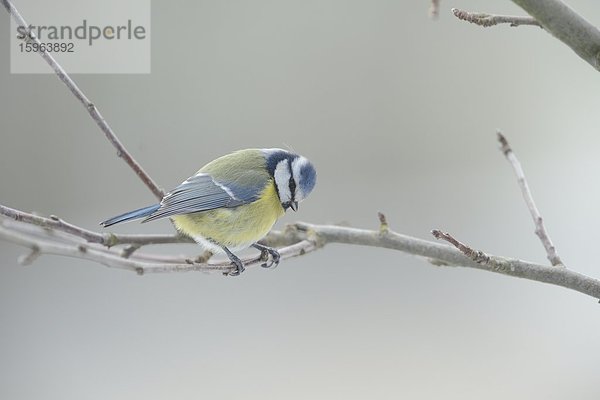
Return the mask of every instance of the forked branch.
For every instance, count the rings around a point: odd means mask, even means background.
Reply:
[[[272,232],[263,240],[264,244],[280,248],[282,259],[304,255],[332,243],[367,246],[391,249],[425,258],[436,266],[463,266],[551,284],[571,289],[600,299],[600,281],[564,268],[559,268],[491,255],[475,250],[446,233],[437,230],[432,232],[436,238],[449,242],[453,247],[400,234],[391,230],[385,216],[379,213],[380,226],[378,230],[367,230],[336,226],[299,223],[289,226],[283,232]],[[21,264],[27,265],[43,254],[58,255],[88,260],[111,267],[134,271],[140,274],[165,272],[208,271],[230,272],[233,268],[229,262],[213,262],[207,254],[196,257],[174,256],[164,256],[142,252],[140,247],[165,243],[190,243],[191,239],[177,235],[130,235],[102,234],[82,228],[52,216],[47,218],[0,205],[0,239],[26,247],[31,251],[19,259]],[[50,54],[42,51],[41,55],[71,91],[85,107],[117,151],[157,198],[162,198],[162,192],[149,176],[126,150],[98,111]],[[542,241],[553,265],[562,265],[545,229],[526,182],[519,163],[505,139],[499,135],[503,150],[515,170],[525,198],[536,225],[536,232]],[[9,0],[1,0],[14,19],[23,26],[27,24]],[[245,260],[246,265],[257,265],[267,261],[258,256]]]
[[[485,27],[507,23],[512,26],[531,25],[541,27],[568,46],[578,55],[600,72],[600,30],[560,0],[511,0],[528,13],[529,17],[518,16],[496,15],[484,13],[475,13],[454,8],[452,12],[459,19]]]
[[[520,260],[491,255],[477,251],[457,241],[449,241],[461,250],[441,244],[397,233],[390,229],[384,217],[379,230],[368,230],[337,226],[299,223],[288,226],[285,230],[272,232],[264,240],[265,244],[279,247],[283,259],[305,255],[329,244],[357,245],[390,249],[425,258],[435,266],[462,266],[550,284],[574,290],[600,299],[600,281],[567,269],[543,265]],[[29,248],[34,257],[44,254],[60,255],[92,261],[110,267],[132,271],[139,274],[187,272],[191,271],[218,272],[229,273],[234,267],[227,261],[211,261],[195,262],[194,257],[164,257],[136,252],[129,258],[123,258],[117,248],[106,248],[96,243],[87,243],[75,234],[67,233],[56,235],[56,231],[21,223],[12,223],[19,226],[6,226],[6,221],[0,225],[0,239]],[[256,256],[245,259],[246,266],[261,265],[265,260]],[[435,235],[446,240],[452,236],[440,233]]]

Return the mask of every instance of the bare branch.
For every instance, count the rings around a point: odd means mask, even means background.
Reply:
[[[282,232],[271,232],[264,241],[268,243],[281,243],[285,245],[279,250],[283,258],[297,257],[314,251],[330,243],[367,246],[391,249],[426,258],[432,264],[440,266],[463,266],[551,284],[571,289],[600,299],[600,281],[564,268],[559,268],[491,255],[476,251],[454,239],[461,251],[444,245],[400,234],[392,231],[368,230],[337,226],[298,223],[289,226]],[[122,257],[120,252],[96,243],[82,244],[77,236],[73,236],[76,240],[69,242],[63,236],[55,237],[51,229],[35,227],[40,232],[36,235],[1,224],[0,229],[0,239],[26,247],[39,254],[48,254],[79,258],[96,262],[111,267],[135,272],[139,274],[198,271],[227,273],[233,269],[228,261],[213,262],[202,259],[157,256],[135,252],[128,258]],[[253,266],[263,262],[260,255],[245,260],[246,265]],[[452,236],[440,232],[439,236],[447,240]]]
[[[22,264],[29,264],[42,254],[59,255],[94,261],[110,267],[133,271],[139,274],[196,271],[219,271],[227,274],[234,268],[228,261],[214,262],[210,260],[211,254],[204,254],[198,257],[163,256],[143,253],[137,250],[142,246],[161,243],[191,243],[190,239],[176,235],[126,235],[102,234],[81,228],[55,217],[45,218],[0,205],[0,214],[15,221],[0,218],[0,238],[30,249],[31,253],[19,259]],[[463,266],[551,284],[571,289],[600,299],[600,281],[564,268],[558,268],[490,255],[474,250],[446,233],[434,231],[435,236],[450,242],[459,249],[399,234],[390,230],[384,215],[380,213],[380,230],[365,230],[337,226],[300,223],[287,227],[283,232],[271,232],[262,242],[269,245],[279,247],[282,258],[301,256],[331,243],[368,246],[392,249],[425,258],[435,265]],[[98,111],[49,53],[41,52],[40,54],[86,109],[124,160],[160,200],[164,194],[126,150]],[[9,0],[0,0],[19,25],[28,26]],[[559,263],[559,259],[543,227],[541,217],[537,218],[532,211],[536,222],[547,241],[538,233],[545,246],[549,245]],[[261,254],[245,260],[247,266],[262,264]],[[548,29],[545,21],[524,6],[522,6]],[[437,12],[439,1],[432,1],[433,12]],[[505,153],[509,159],[509,154],[514,155],[506,143]],[[523,177],[525,185],[524,195],[531,195]],[[514,1],[518,3],[537,3],[532,0]],[[128,245],[121,249],[114,249],[118,245]],[[531,198],[534,210],[539,214]],[[561,2],[548,1],[553,4]]]
[[[600,30],[593,25],[560,0],[513,0],[514,3],[518,5],[539,22],[543,28],[572,49],[577,54],[596,69],[600,71]]]
[[[1,205],[0,206],[0,214],[8,217],[16,221],[28,223],[46,228],[51,228],[78,236],[90,242],[100,243],[104,244],[109,241],[107,237],[99,234],[76,226],[65,222],[55,216],[51,216],[50,218],[41,217],[36,215],[27,213]]]
[[[520,16],[498,15],[483,13],[474,13],[455,8],[450,9],[456,18],[484,27],[489,27],[501,24],[510,24],[511,27],[515,27],[523,25],[528,25],[542,27],[542,26],[535,18]]]
[[[596,69],[600,71],[600,30],[593,25],[560,0],[511,0],[529,13],[530,17],[495,15],[484,13],[473,13],[453,8],[452,12],[458,18],[482,26],[487,27],[503,23],[508,23],[512,26],[529,25],[540,26],[568,46],[577,54]]]
[[[436,238],[446,240],[454,246],[474,264],[468,266],[485,270],[542,282],[569,288],[579,291],[583,293],[581,289],[585,290],[587,294],[597,298],[598,291],[600,288],[600,281],[596,279],[571,271],[565,268],[558,268],[540,265],[518,260],[489,255],[481,251],[477,251],[457,240],[448,233],[444,233],[435,229],[432,233]],[[578,290],[573,288],[578,286]]]
[[[54,71],[58,77],[68,88],[72,93],[83,105],[110,142],[117,149],[117,156],[123,159],[143,182],[159,200],[164,196],[163,192],[152,179],[143,169],[125,148],[109,125],[102,116],[97,108],[85,95],[72,79],[54,58],[51,54],[46,51],[43,46],[39,46],[40,49],[39,54],[48,64]],[[21,26],[25,27],[29,26],[10,0],[1,0],[3,5],[15,21]],[[33,37],[32,40],[39,45],[40,43],[39,38]]]
[[[544,225],[543,219],[534,201],[521,165],[518,159],[509,144],[507,140],[499,130],[497,133],[498,139],[501,145],[501,150],[511,165],[517,178],[518,183],[521,189],[522,194],[535,224],[535,232],[542,243],[547,253],[547,257],[553,266],[564,266],[548,234]]]
[[[194,271],[217,272],[229,273],[235,268],[229,261],[193,263],[178,263],[154,261],[146,261],[141,257],[132,256],[127,258],[114,251],[91,245],[84,246],[76,242],[66,243],[54,240],[49,234],[46,238],[36,237],[12,230],[0,225],[0,239],[31,249],[31,255],[20,258],[22,265],[30,263],[33,259],[41,254],[65,256],[93,261],[112,268],[122,269],[135,272],[139,274],[152,273],[185,272]],[[317,248],[314,242],[307,240],[303,240],[280,249],[281,258],[285,259],[302,255],[315,250]],[[254,266],[263,262],[260,254],[255,257],[243,260],[246,266]],[[146,256],[146,260],[150,258]],[[198,259],[202,261],[206,259]]]
[[[589,295],[595,298],[600,298],[600,280],[589,277],[564,268],[557,268],[515,259],[507,258],[486,254],[490,261],[483,263],[475,261],[461,252],[451,247],[404,235],[391,231],[384,235],[378,231],[323,225],[314,225],[302,223],[297,223],[296,228],[310,232],[315,235],[318,246],[331,243],[338,243],[394,249],[405,253],[425,257],[429,261],[433,260],[435,265],[447,265],[468,267],[551,284],[575,290]]]
[[[66,222],[55,216],[47,218],[0,205],[0,214],[19,222],[23,222],[38,226],[45,228],[49,228],[77,236],[88,242],[101,244],[108,247],[124,244],[140,245],[186,243],[194,243],[193,240],[185,236],[174,234],[161,235],[157,234],[146,235],[128,234],[98,233],[82,228]]]

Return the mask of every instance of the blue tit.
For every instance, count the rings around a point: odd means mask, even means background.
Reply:
[[[253,246],[265,256],[271,256],[272,260],[269,266],[278,264],[280,256],[275,249],[256,243],[269,232],[276,221],[290,208],[296,212],[299,203],[309,195],[316,183],[316,171],[311,162],[304,157],[281,149],[244,149],[218,158],[204,166],[195,174],[164,196],[160,203],[125,213],[102,222],[102,226],[106,227],[119,223],[143,218],[143,222],[169,217],[179,232],[190,237],[204,248],[214,253],[225,253],[237,268],[229,275],[238,275],[245,270],[243,262],[233,253]]]

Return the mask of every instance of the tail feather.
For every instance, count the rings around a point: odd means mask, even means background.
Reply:
[[[137,219],[149,216],[154,212],[160,208],[160,204],[150,206],[146,207],[135,210],[113,217],[107,220],[100,223],[103,227],[108,227],[115,224],[123,222]]]

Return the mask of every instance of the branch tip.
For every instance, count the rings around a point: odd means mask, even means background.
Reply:
[[[564,267],[564,266],[545,228],[543,219],[535,203],[521,164],[505,136],[498,129],[497,134],[498,140],[501,145],[501,150],[513,169],[515,175],[523,197],[534,223],[535,229],[535,233],[539,238],[545,249],[548,259],[553,266]]]
[[[489,27],[501,24],[508,24],[512,27],[516,27],[522,25],[529,25],[542,27],[540,23],[535,19],[531,17],[525,16],[494,15],[486,13],[476,13],[463,10],[456,8],[452,8],[451,11],[454,16],[460,20],[475,24],[484,27]]]
[[[121,252],[121,257],[126,258],[130,258],[133,253],[142,247],[142,245],[140,244],[133,244],[126,246]]]
[[[434,229],[430,231],[432,232],[431,233],[436,239],[440,239],[442,236],[442,232],[440,230]]]
[[[384,234],[389,232],[389,227],[386,216],[381,212],[378,212],[378,218],[380,223],[380,227],[379,230],[380,234]]]
[[[506,138],[499,129],[498,131],[497,129],[497,138],[501,146],[501,150],[505,156],[510,152],[512,151],[512,150]]]
[[[214,254],[210,251],[207,250],[200,255],[198,256],[194,259],[194,263],[200,264],[204,264],[207,263]]]
[[[440,5],[441,0],[431,0],[429,11],[429,15],[431,19],[436,19],[439,17],[439,13]]]
[[[33,245],[30,250],[31,251],[27,254],[21,255],[22,256],[18,257],[17,262],[22,266],[27,266],[32,264],[41,254],[41,252],[39,246],[35,245]]]
[[[462,253],[469,258],[476,262],[480,264],[486,264],[490,261],[490,257],[484,252],[475,250],[469,246],[461,242],[454,238],[451,234],[435,229],[431,231],[431,232],[434,237],[439,240],[443,240],[448,242],[458,249]]]

